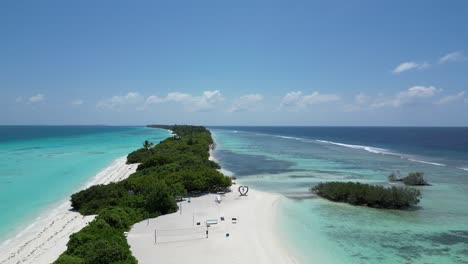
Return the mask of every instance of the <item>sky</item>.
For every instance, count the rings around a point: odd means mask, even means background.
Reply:
[[[0,6],[0,125],[91,125],[95,124],[116,125],[174,124],[231,125],[368,126],[468,126],[468,1],[338,1],[334,0],[322,1],[242,1],[124,1],[2,0]]]

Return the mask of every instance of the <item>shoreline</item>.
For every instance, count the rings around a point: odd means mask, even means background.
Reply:
[[[263,264],[276,263],[298,263],[297,259],[292,255],[281,241],[278,213],[280,200],[286,198],[278,194],[259,191],[251,188],[246,196],[240,196],[237,192],[237,185],[233,185],[230,193],[222,194],[221,203],[216,203],[217,194],[206,194],[199,197],[191,197],[190,202],[186,200],[178,204],[181,208],[177,212],[141,221],[133,225],[128,234],[127,240],[133,255],[141,263],[151,263],[155,262],[170,263],[231,263],[259,263]],[[218,223],[209,228],[209,238],[205,237],[206,228],[205,221],[209,219],[217,219]],[[209,160],[217,162],[213,147],[209,149]],[[222,168],[218,170],[228,176],[233,176],[233,173]],[[238,219],[233,222],[232,217]],[[179,255],[178,252],[185,252]],[[200,221],[200,225],[195,224]],[[225,218],[224,222],[221,217]]]
[[[271,241],[275,242],[277,246],[283,254],[281,255],[287,256],[288,260],[292,263],[299,263],[300,258],[296,251],[292,250],[291,245],[288,245],[282,241],[288,240],[284,232],[284,227],[281,226],[279,212],[280,208],[279,204],[280,202],[290,198],[281,194],[262,191],[250,188],[252,190],[255,192],[263,193],[277,196],[277,200],[274,204],[274,212],[272,216],[269,220],[271,220],[271,226],[269,232],[273,233]],[[222,167],[220,163],[214,154],[215,148],[219,144],[215,142],[214,147],[209,149],[209,160],[215,161],[217,163],[221,166],[220,172],[230,177],[235,176],[234,173]],[[238,178],[235,182],[242,184]],[[215,133],[210,130],[214,138]],[[233,191],[236,192],[236,190]]]
[[[95,216],[82,216],[79,212],[71,211],[71,204],[69,200],[58,202],[56,207],[52,206],[39,214],[37,218],[21,232],[13,234],[4,241],[0,247],[0,264],[20,263],[51,263],[57,259],[61,253],[65,251],[70,235],[80,230],[93,220]],[[79,190],[85,189],[93,185],[102,184],[123,180],[136,171],[138,164],[126,164],[126,155],[112,161],[109,165],[100,171],[82,186]]]
[[[214,155],[214,147],[210,147],[209,152],[209,160],[213,161],[217,163],[221,166],[219,162]],[[218,171],[229,177],[234,176],[234,173],[221,167]]]
[[[218,248],[212,252],[225,252],[213,258],[213,263],[221,261],[226,262],[222,257],[230,252],[243,247],[243,251],[249,252],[249,259],[256,260],[255,263],[297,263],[296,259],[289,252],[281,239],[278,215],[278,204],[284,197],[278,194],[258,191],[250,188],[249,196],[241,197],[237,194],[237,186],[233,185],[231,192],[223,196],[223,206],[227,205],[224,213],[232,212],[243,221],[234,227],[239,229],[234,231],[230,241],[234,244],[229,244],[223,249]],[[20,234],[16,233],[0,246],[0,264],[25,263],[52,263],[66,250],[70,235],[79,231],[95,218],[95,216],[83,216],[78,212],[71,211],[71,204],[69,200],[58,202],[56,207],[51,206],[50,211],[46,211],[24,230]],[[123,180],[136,171],[138,164],[126,164],[126,155],[113,161],[83,185],[79,190],[85,189],[93,185],[102,184]],[[201,204],[215,205],[213,193],[192,199],[192,206],[200,200]],[[133,245],[131,241],[132,235],[129,235],[128,242],[135,257],[142,263],[148,262],[137,253],[133,251]],[[179,211],[173,214],[165,215],[150,220],[149,222],[155,222],[170,218],[174,215],[178,216]],[[210,145],[209,159],[218,162],[214,154],[214,150]],[[147,219],[134,225],[130,232],[141,225],[146,225]],[[233,176],[233,173],[222,168],[218,170],[228,176]],[[166,263],[172,257],[160,254],[161,260]],[[218,244],[221,240],[226,241],[223,236],[208,242]],[[201,260],[207,256],[203,253],[200,257],[200,262],[207,263],[212,263]],[[192,261],[192,257],[184,261]],[[184,203],[184,213],[187,207]],[[219,230],[218,235],[224,231]],[[238,263],[241,259],[232,263]],[[203,244],[197,243],[198,247]]]

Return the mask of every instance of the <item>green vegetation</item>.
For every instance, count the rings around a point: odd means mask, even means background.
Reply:
[[[402,181],[401,174],[400,175],[399,171],[395,172],[392,172],[388,177],[389,182],[393,182]]]
[[[175,196],[182,196],[194,192],[200,193],[213,191],[226,190],[231,184],[231,179],[218,172],[219,164],[209,160],[209,149],[213,144],[211,134],[206,128],[197,126],[149,126],[154,128],[171,129],[177,136],[166,139],[155,145],[148,141],[143,142],[143,147],[129,154],[127,158],[127,163],[140,163],[136,172],[126,179],[120,182],[103,185],[96,185],[72,195],[71,200],[73,208],[84,215],[99,215],[89,225],[71,236],[66,250],[55,263],[103,263],[137,263],[136,259],[132,256],[124,234],[133,224],[141,221],[149,216],[154,217],[164,214],[175,212],[178,208],[175,200]]]
[[[400,181],[404,183],[405,185],[416,186],[421,186],[430,185],[424,178],[424,173],[420,172],[412,172],[414,173],[409,173],[407,176],[402,178],[397,176],[395,173],[392,173],[388,178],[390,182],[395,182]]]
[[[155,144],[147,140],[145,140],[143,144],[143,148],[147,151],[151,150],[149,149],[152,148],[154,145]]]
[[[404,184],[409,185],[429,185],[424,178],[424,173],[420,172],[417,172],[413,173],[408,173],[410,174],[402,179]]]
[[[326,183],[321,183],[310,189],[318,195],[329,200],[340,202],[345,202],[354,205],[363,205],[375,208],[402,209],[418,204],[420,200],[421,194],[419,190],[405,187],[396,187],[386,188],[382,186],[378,186],[351,182],[330,182]]]

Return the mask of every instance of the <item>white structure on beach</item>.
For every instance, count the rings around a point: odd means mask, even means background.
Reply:
[[[248,196],[240,196],[233,192],[227,193],[222,197],[223,203],[213,202],[218,200],[219,194],[211,194],[193,198],[190,203],[183,201],[184,212],[165,215],[135,224],[130,231],[127,239],[131,248],[132,253],[140,263],[165,263],[169,264],[190,263],[200,264],[237,263],[282,264],[297,263],[289,254],[280,242],[275,223],[278,201],[282,198],[278,195],[251,190]]]

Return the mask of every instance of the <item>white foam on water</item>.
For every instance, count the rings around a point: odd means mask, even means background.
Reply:
[[[420,163],[433,165],[438,166],[447,166],[444,164],[433,162],[426,161],[414,159],[408,158],[409,161],[418,162]]]
[[[275,135],[275,137],[286,139],[303,140],[302,139],[297,137],[283,136],[279,135]]]
[[[392,153],[390,152],[386,149],[373,147],[369,146],[357,145],[347,144],[336,142],[321,140],[315,140],[318,142],[327,144],[331,144],[354,149],[359,149],[367,151],[371,153],[378,154],[386,154],[397,155],[396,153]]]
[[[336,145],[349,148],[355,149],[364,150],[368,152],[376,154],[393,155],[400,156],[400,154],[391,152],[387,149],[368,146],[348,144],[330,141],[322,140],[313,140],[297,137],[286,136],[278,135],[270,135],[271,136],[279,138],[296,140],[309,143],[317,142],[322,143]],[[268,135],[268,134],[255,133],[257,134],[255,135]]]
[[[405,159],[414,162],[437,166],[446,166],[445,164],[434,162],[427,161],[413,158],[412,156],[408,155],[401,154],[389,151],[388,149],[380,148],[369,146],[361,145],[347,144],[343,143],[324,140],[310,140],[302,138],[289,136],[275,135],[259,133],[255,133],[255,135],[266,136],[271,136],[279,138],[295,140],[311,143],[312,142],[318,142],[324,144],[329,144],[349,148],[358,150],[362,150],[366,151],[370,153],[384,155],[391,155],[400,157],[401,159]],[[463,170],[468,171],[468,168],[458,168]]]
[[[361,149],[370,152],[370,153],[388,155],[394,155],[398,156],[403,159],[406,159],[410,161],[415,162],[432,165],[437,166],[446,166],[445,164],[427,161],[413,158],[408,155],[404,155],[396,153],[390,152],[390,151],[386,149],[367,146],[347,144],[329,141],[321,140],[316,140],[319,142],[323,143],[336,145],[349,148],[356,149]]]

